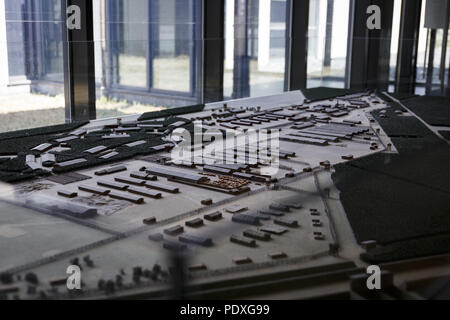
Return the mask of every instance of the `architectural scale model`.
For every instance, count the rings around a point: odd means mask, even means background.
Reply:
[[[446,292],[432,289],[435,282],[449,277],[450,225],[450,147],[447,139],[450,120],[442,111],[434,120],[431,112],[422,118],[423,97],[396,97],[381,93],[319,88],[268,97],[239,100],[165,110],[141,115],[79,123],[0,134],[0,175],[1,185],[0,244],[0,299],[50,299],[167,298],[185,296],[191,298],[265,298],[280,299],[303,298],[427,298]],[[368,265],[378,265],[382,271],[383,290],[375,294],[365,287]],[[67,290],[67,267],[80,266],[82,286],[80,290]],[[259,134],[256,142],[249,137],[264,132],[263,140]]]

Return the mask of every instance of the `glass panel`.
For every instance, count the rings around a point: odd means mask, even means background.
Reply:
[[[234,4],[235,0],[225,0],[225,51],[224,74],[224,96],[229,98],[232,96],[233,88],[233,80],[234,58]]]
[[[426,29],[424,25],[425,21],[425,15],[426,1],[422,1],[421,18],[419,35],[419,39],[417,56],[416,83],[420,85],[415,90],[419,89],[418,94],[424,94],[425,92],[424,85],[426,81],[427,67],[427,58],[428,52],[427,50],[429,38],[429,34],[428,29]]]
[[[344,88],[345,84],[346,60],[347,54],[349,10],[350,0],[341,0],[337,1],[331,0],[310,0],[310,6],[309,27],[308,50],[308,69],[307,87],[315,87],[322,86]]]
[[[119,28],[118,35],[119,75],[119,83],[126,86],[147,87],[147,53],[148,25],[146,22],[148,19],[148,2],[145,0],[123,0],[118,2],[120,7],[118,13],[121,20],[116,23]]]
[[[429,0],[422,2],[422,12],[419,37],[418,54],[418,59],[416,73],[416,94],[444,95],[446,93],[444,89],[449,80],[448,75],[450,62],[450,37],[445,38],[444,27],[444,12],[441,20],[436,18],[432,21],[426,21],[427,9],[434,9],[432,7],[428,8]],[[441,56],[444,52],[445,57]]]
[[[446,47],[446,56],[445,69],[444,80],[446,85],[447,91],[446,95],[449,96],[450,96],[450,27],[449,27],[447,40]]]
[[[438,91],[440,90],[441,78],[440,78],[442,51],[443,40],[443,36],[444,34],[443,29],[437,29],[436,32],[435,48],[433,49],[435,50],[433,64],[433,73],[431,89],[432,91],[434,90]]]
[[[191,88],[191,59],[190,54],[193,41],[194,29],[193,0],[175,1],[177,0],[165,0],[163,1],[152,1],[152,7],[155,15],[153,18],[153,25],[157,26],[154,31],[153,49],[153,87],[159,89],[184,92],[190,92]]]
[[[25,23],[22,18],[24,1],[6,0],[4,4],[4,13],[6,20],[6,24],[2,27],[6,27],[6,38],[7,42],[4,48],[7,48],[7,55],[10,80],[14,80],[17,77],[21,76],[22,78],[26,78],[26,69],[25,46]]]
[[[93,2],[94,10],[94,31],[96,66],[97,92],[97,117],[116,116],[158,110],[162,107],[183,106],[197,103],[200,99],[198,84],[201,74],[197,69],[201,64],[201,39],[200,35],[201,17],[201,0],[101,0]]]
[[[286,14],[287,10],[287,0],[225,0],[225,59],[224,82],[224,96],[228,98],[253,97],[280,93],[284,91],[285,83],[286,30],[287,20]]]
[[[401,11],[402,0],[394,0],[394,6],[393,19],[392,28],[391,47],[390,64],[389,81],[395,81],[396,75],[396,70],[398,54],[399,38],[400,29]]]
[[[65,115],[62,30],[63,24],[61,17],[61,0],[38,0],[34,1],[16,0],[5,0],[0,2],[0,60],[2,64],[0,71],[0,132],[10,131],[63,123],[65,122]]]
[[[64,76],[63,63],[63,53],[62,32],[61,23],[44,23],[42,32],[43,42],[43,49],[45,73],[46,78],[54,80],[62,80]],[[55,0],[51,1],[42,1],[43,9],[43,21],[59,21],[61,18],[61,1]]]

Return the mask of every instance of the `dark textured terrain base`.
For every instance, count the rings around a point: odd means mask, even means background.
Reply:
[[[403,93],[397,92],[399,93],[389,93],[390,97],[391,96],[395,99],[400,100],[404,100],[413,98],[418,97],[418,95],[407,93]]]
[[[25,155],[21,155],[16,158],[10,160],[2,161],[0,164],[0,181],[9,183],[18,182],[26,180],[31,179],[39,175],[47,175],[50,173],[40,170],[34,171],[27,167],[25,163]]]
[[[73,122],[75,123],[63,124],[58,125],[36,128],[23,130],[3,133],[0,134],[0,141],[8,139],[12,139],[25,137],[29,137],[41,135],[45,135],[62,133],[74,130],[78,128],[87,124],[89,122]]]
[[[75,123],[58,125],[17,131],[4,133],[0,133],[0,156],[18,155],[21,152],[27,152],[31,154],[30,150],[38,145],[46,142],[55,135],[72,131],[88,123],[89,122],[77,122]]]
[[[444,234],[442,235],[430,236],[422,238],[413,239],[398,242],[386,247],[377,248],[367,253],[361,255],[362,259],[370,263],[375,264],[383,263],[398,260],[410,259],[423,256],[428,256],[441,254],[449,252],[450,244],[450,234]]]
[[[414,117],[397,116],[394,111],[399,107],[394,104],[386,113],[387,118],[381,118],[378,111],[373,114],[385,131],[389,135],[400,154],[377,154],[335,166],[337,171],[333,174],[333,179],[341,193],[341,199],[356,237],[358,241],[375,240],[383,246],[361,257],[370,262],[383,262],[441,253],[450,252],[450,172],[449,168],[450,146],[436,136]]]
[[[446,97],[432,96],[421,96],[402,101],[403,104],[430,125],[437,126],[450,126],[450,98]]]
[[[142,114],[140,118],[138,120],[140,121],[151,120],[164,117],[176,116],[197,112],[202,112],[205,106],[206,105],[200,104],[196,105],[195,105],[177,108],[168,109],[154,112],[150,112]]]
[[[321,87],[316,87],[318,88],[305,89],[301,90],[304,95],[308,100],[312,101],[316,101],[329,99],[334,98],[341,96],[352,94],[360,92],[360,90],[344,89],[333,88]]]
[[[61,173],[88,168],[96,166],[102,165],[117,161],[129,159],[141,155],[148,155],[156,152],[149,148],[164,144],[165,143],[158,137],[148,139],[146,143],[135,147],[129,147],[122,145],[116,147],[116,149],[119,154],[111,158],[107,159],[101,159],[94,156],[93,155],[83,154],[83,156],[88,162],[81,163],[66,167],[62,168],[55,168],[54,171],[56,173]],[[81,157],[75,153],[57,155],[57,161],[67,161],[75,159]],[[84,147],[83,150],[87,150]],[[134,141],[141,140],[138,139]]]
[[[25,154],[38,154],[35,152],[29,150],[43,143],[47,142],[58,134],[66,133],[74,130],[88,123],[89,122],[77,122],[75,123],[58,125],[4,133],[0,133],[0,156],[18,156],[13,159],[3,159],[0,163],[0,181],[11,183],[31,179],[37,176],[44,176],[50,174],[46,171],[42,170],[31,170],[25,163]]]
[[[439,131],[439,132],[446,140],[450,141],[450,131]]]
[[[100,132],[96,132],[86,135],[83,140],[74,140],[67,142],[71,150],[56,154],[56,158],[57,162],[61,162],[73,160],[79,158],[81,154],[82,156],[89,161],[68,167],[53,170],[58,173],[82,169],[117,161],[131,158],[137,156],[146,156],[155,152],[150,148],[167,143],[161,139],[161,136],[148,133],[144,128],[141,131],[128,133],[131,137],[114,139],[101,139],[104,133]],[[160,131],[163,132],[170,129],[170,125],[182,121],[186,124],[180,127],[192,132],[194,131],[194,124],[188,119],[176,117],[161,121],[153,121],[152,124],[162,125]],[[101,159],[95,156],[87,154],[83,154],[83,151],[93,148],[100,145],[102,145],[111,149],[115,149],[120,154],[108,159]],[[133,147],[126,146],[126,144],[143,140],[147,143]]]
[[[83,157],[87,160],[86,162],[63,168],[55,168],[53,172],[60,173],[69,172],[75,170],[87,168],[112,162],[131,158],[135,156],[146,155],[156,152],[150,148],[167,143],[162,140],[160,135],[153,134],[143,129],[141,131],[128,133],[129,137],[125,138],[111,139],[103,139],[102,135],[111,133],[111,130],[98,131],[85,135],[84,139],[79,139],[68,141],[67,144],[71,149],[59,153],[55,153],[57,162],[62,162],[76,159]],[[51,143],[54,138],[67,136],[68,131],[69,132],[87,123],[75,123],[73,124],[61,125],[0,134],[0,151],[0,155],[9,156],[18,156],[13,159],[3,159],[0,163],[0,181],[11,183],[30,179],[40,176],[48,176],[50,172],[43,170],[32,170],[25,164],[25,155],[30,154],[39,155],[39,152],[31,151],[31,149],[43,143]],[[185,125],[181,126],[189,131],[194,131],[194,124],[189,120],[177,117],[172,117],[166,120],[154,121],[155,124],[162,125],[161,132],[171,129],[170,125],[181,121],[185,122]],[[98,146],[105,146],[111,149],[115,149],[119,154],[108,159],[102,159],[93,155],[85,154],[84,151]],[[129,147],[125,145],[140,140],[146,141],[146,143],[135,147]],[[192,112],[181,108],[177,108],[182,110],[175,111],[172,113],[183,112]]]

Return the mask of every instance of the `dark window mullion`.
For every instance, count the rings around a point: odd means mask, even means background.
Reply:
[[[396,92],[400,92],[413,93],[416,80],[416,76],[417,56],[421,14],[422,0],[404,0],[402,3],[398,52],[396,76]]]
[[[64,22],[62,27],[64,44],[64,78],[66,110],[66,121],[69,122],[91,120],[96,118],[96,95],[95,72],[95,55],[93,41],[93,5],[92,0],[62,0],[62,21],[66,21],[66,8],[71,5],[77,5],[80,9],[81,17],[81,29],[69,30]]]
[[[287,90],[296,90],[306,88],[307,80],[307,60],[308,38],[309,16],[309,10],[310,0],[304,0],[300,1],[292,0],[288,0],[287,6],[288,8],[288,14],[287,16],[288,22],[287,26],[289,30],[287,31],[289,43],[287,47],[286,68]]]
[[[203,59],[202,63],[203,67],[202,92],[202,101],[206,103],[210,102],[223,101],[224,60],[225,42],[224,36],[225,22],[225,0],[204,0],[202,9],[203,13]]]

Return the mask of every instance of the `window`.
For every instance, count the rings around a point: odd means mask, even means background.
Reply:
[[[19,77],[26,78],[25,37],[25,23],[22,16],[23,12],[22,8],[23,8],[24,1],[20,1],[6,0],[4,4],[4,12],[6,24],[6,36],[7,42],[5,48],[7,48],[8,74],[10,81],[14,81],[14,79]]]
[[[62,27],[61,0],[37,0],[33,1],[17,0],[5,0],[0,2],[0,57],[2,64],[0,71],[0,132],[64,123],[65,119],[65,109],[64,92]]]
[[[389,80],[393,82],[396,77],[396,70],[398,54],[399,40],[400,26],[401,14],[401,10],[402,0],[394,0],[394,7],[393,18],[392,29],[391,46],[390,65]]]
[[[96,58],[96,76],[98,84],[102,89],[97,92],[97,108],[101,114],[116,115],[149,111],[162,106],[166,107],[198,103],[201,99],[200,92],[202,48],[201,33],[201,0],[110,0],[94,2],[94,19]]]
[[[311,0],[310,4],[308,48],[307,87],[314,87],[323,86],[341,88],[345,88],[345,79],[349,21],[350,0]]]
[[[224,98],[235,98],[263,96],[283,92],[285,87],[285,63],[287,39],[286,35],[287,15],[287,0],[225,0],[225,59],[224,82]]]
[[[148,86],[147,79],[147,64],[149,52],[149,32],[148,15],[149,9],[147,0],[121,0],[117,1],[108,1],[110,16],[110,20],[108,24],[109,40],[109,61],[111,61],[111,80],[112,84],[125,86],[146,88]]]
[[[446,2],[431,1],[427,0],[422,2],[422,10],[420,28],[418,50],[418,57],[416,73],[416,93],[419,94],[445,95],[445,87],[449,85],[450,47],[450,36],[445,37],[444,27],[445,27],[446,12],[445,8]]]
[[[192,58],[195,54],[192,50],[194,46],[195,27],[194,20],[194,1],[187,1],[165,0],[151,2],[160,4],[152,9],[154,14],[152,24],[159,27],[154,29],[153,48],[153,87],[156,89],[181,92],[193,92],[195,84],[191,80],[195,73],[193,69],[195,62]]]
[[[93,2],[97,118],[101,118],[156,110],[160,108],[195,104],[202,101],[203,71],[203,0],[97,0]],[[4,131],[64,122],[64,44],[62,40],[65,20],[61,0],[0,0],[0,57],[3,64],[0,70],[0,114],[5,115],[0,118],[0,131]],[[225,0],[225,41],[223,85],[225,99],[264,96],[283,92],[286,88],[286,57],[290,43],[287,31],[290,14],[287,0]],[[310,0],[308,35],[307,70],[307,87],[325,86],[343,88],[348,81],[346,71],[352,69],[347,66],[350,7],[351,0]],[[416,93],[443,94],[443,89],[449,85],[450,40],[442,25],[431,26],[427,21],[427,10],[433,4],[444,2],[424,0],[422,4],[416,75]],[[384,35],[382,41],[390,42],[389,73],[389,91],[395,91],[401,13],[403,0],[394,0],[392,36]],[[222,72],[217,68],[212,77]],[[222,59],[221,52],[213,54]],[[437,13],[447,13],[441,9]],[[218,80],[216,87],[222,84]]]

